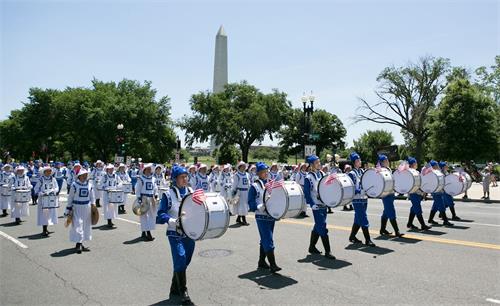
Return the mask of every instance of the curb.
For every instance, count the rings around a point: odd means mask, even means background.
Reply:
[[[475,199],[471,199],[453,198],[455,202],[472,202],[491,203],[500,203],[500,200],[493,200]],[[395,199],[400,200],[407,200],[408,198],[404,196],[396,196]],[[431,197],[427,197],[423,200],[432,200],[432,198]]]

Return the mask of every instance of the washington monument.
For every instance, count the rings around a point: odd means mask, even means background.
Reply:
[[[216,36],[215,47],[214,66],[213,89],[213,93],[223,92],[224,86],[228,84],[228,77],[227,36],[224,29],[221,24]],[[212,151],[217,148],[217,144],[216,144],[214,139],[212,138],[210,142],[210,150]]]

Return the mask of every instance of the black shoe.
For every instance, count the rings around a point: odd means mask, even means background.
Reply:
[[[323,235],[325,236],[321,236],[321,238],[325,251],[325,255],[324,255],[327,259],[331,259],[335,260],[336,258],[331,253],[331,249],[329,240],[329,236],[327,235]]]
[[[371,240],[368,227],[362,227],[362,231],[364,235],[365,239],[365,245],[372,247],[374,247],[376,246]]]
[[[274,254],[274,250],[273,250],[269,252],[268,251],[266,255],[269,261],[270,265],[270,271],[271,273],[275,273],[281,270],[282,270],[276,263]]]
[[[408,222],[407,227],[409,229],[414,230],[418,230],[419,228],[413,224],[409,224]]]
[[[443,222],[443,225],[446,226],[454,226],[454,224],[449,222],[448,220],[447,220]]]
[[[380,232],[379,230],[380,235],[384,236],[387,235],[387,236],[392,234],[392,233],[386,230],[387,223],[388,219],[384,217],[381,217],[381,227]]]
[[[151,232],[149,231],[146,232],[147,237],[147,241],[151,241],[155,240],[154,236],[153,238]]]
[[[455,215],[455,216],[452,217],[451,220],[458,221],[462,220],[461,219],[461,218]]]
[[[242,220],[241,224],[245,226],[251,225],[246,221],[246,216],[242,216]]]
[[[147,237],[148,238],[145,231],[143,231],[141,235],[141,238],[145,241],[147,241]]]
[[[187,283],[186,275],[186,271],[182,271],[184,272],[180,272],[181,278],[181,282],[182,286],[180,292],[181,290],[181,304],[184,305],[193,305],[193,304],[188,293],[187,287],[186,283]]]
[[[329,207],[328,206],[327,213],[328,214],[333,214],[333,212],[331,208]]]
[[[310,239],[310,243],[308,251],[311,254],[321,254],[321,253],[316,247],[316,243],[317,243],[319,239],[319,235],[316,232],[312,231],[311,234]]]
[[[266,254],[262,246],[260,246],[259,256],[258,267],[258,268],[263,269],[269,269],[270,267],[267,263],[265,259],[266,259]]]
[[[2,215],[0,216],[4,217],[8,216],[7,209],[4,209]]]
[[[419,222],[421,225],[421,230],[428,230],[432,227],[426,225],[422,214],[421,214],[417,216],[417,218]]]
[[[430,215],[428,221],[428,223],[433,224],[438,224],[438,222],[434,221],[434,217],[436,213],[436,211],[432,211],[431,209]]]
[[[20,218],[16,218],[15,221],[16,225],[20,225],[21,223],[21,219]]]
[[[82,252],[81,243],[76,243],[75,250],[77,254],[81,254]]]
[[[362,241],[356,238],[356,235],[360,228],[360,226],[356,224],[353,224],[351,232],[349,239],[350,242],[353,243],[362,243]]]
[[[396,219],[394,218],[395,219],[390,219],[390,222],[395,232],[394,235],[397,237],[401,237],[405,235],[401,233],[400,233],[398,225]]]
[[[81,245],[81,250],[84,252],[90,252],[90,250],[87,246],[86,248],[82,243]]]
[[[343,206],[342,210],[345,211],[349,211],[348,207],[347,206]]]
[[[241,224],[239,225],[243,224],[241,222],[241,216],[238,216],[236,220],[236,224]]]

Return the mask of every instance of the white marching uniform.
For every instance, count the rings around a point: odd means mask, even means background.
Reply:
[[[171,200],[171,206],[168,212],[168,214],[174,218],[178,218],[179,214],[179,209],[183,198],[181,196],[179,190],[176,186],[171,186],[169,192],[169,193]],[[175,232],[179,232],[178,226],[173,224],[168,223],[167,231]],[[189,194],[193,193],[193,189],[190,187],[186,187],[186,194],[183,196],[187,196]]]
[[[137,177],[137,182],[135,187],[136,195],[137,200],[142,201],[146,198],[151,198],[152,203],[156,203],[154,197],[158,192],[157,185],[156,185],[154,176],[152,175],[148,176],[142,175]],[[155,229],[156,223],[156,217],[158,205],[151,205],[149,210],[144,214],[140,216],[141,231],[150,231]]]
[[[273,171],[269,171],[269,177],[271,180],[278,181],[283,179],[282,173],[278,171],[274,172]]]
[[[210,189],[209,184],[208,177],[209,176],[205,175],[204,176],[199,173],[198,172],[195,176],[195,185],[194,189],[202,189],[206,192],[209,192]]]
[[[15,219],[18,218],[25,217],[29,216],[29,200],[25,202],[19,202],[13,201],[11,205],[11,218]],[[24,174],[21,176],[15,176],[12,188],[14,191],[13,198],[15,195],[15,190],[31,190],[32,186],[29,177]]]
[[[248,172],[243,172],[238,171],[234,174],[233,179],[232,193],[233,197],[237,192],[239,195],[239,201],[235,205],[234,210],[234,214],[241,216],[246,216],[248,213],[248,194],[250,186],[250,178]]]
[[[161,188],[167,188],[168,186],[167,180],[165,178],[163,172],[159,174],[156,173],[153,175],[155,179],[155,183],[157,188],[157,192],[159,195],[160,189]]]
[[[196,184],[196,173],[194,174],[193,175],[190,171],[188,174],[188,183],[190,187],[195,188]]]
[[[304,187],[304,179],[306,178],[307,174],[307,172],[300,171],[296,173],[294,177],[294,181],[300,185],[303,191]],[[307,210],[307,205],[304,205],[304,206],[302,210],[304,212],[308,211]]]
[[[208,180],[209,182],[209,191],[212,192],[220,192],[219,181],[220,172],[218,171],[212,171],[210,175]]]
[[[77,243],[81,243],[84,241],[88,241],[92,239],[91,231],[92,227],[91,214],[91,204],[95,203],[94,189],[91,183],[87,181],[88,182],[83,183],[79,181],[76,181],[71,185],[68,197],[67,211],[72,211],[72,222],[69,234],[70,241]]]
[[[40,199],[37,206],[37,226],[54,225],[58,223],[57,208],[43,208],[43,202],[41,198],[45,195],[51,194],[56,195],[58,191],[58,185],[56,179],[52,177],[41,176],[38,183],[35,187],[35,192],[39,195]],[[57,197],[56,199],[57,203],[59,200]]]
[[[230,191],[231,193],[232,184],[232,180],[230,172],[221,172],[221,174],[219,178],[220,194],[227,201],[231,198]]]
[[[14,181],[14,174],[11,172],[3,171],[1,174],[1,185],[7,185],[9,189],[11,189]],[[11,206],[13,199],[13,195],[11,191],[9,195],[3,195],[5,194],[0,195],[1,209],[3,210],[7,210],[11,208]]]
[[[127,172],[121,172],[120,171],[116,172],[116,173],[122,182],[126,182],[130,183],[131,181],[131,179]]]
[[[102,178],[106,173],[105,174],[104,168],[94,168],[91,173],[90,176],[90,180],[92,180],[93,187],[94,186],[96,186],[95,194],[95,198],[98,199],[104,198],[103,197],[103,190],[100,190],[101,187],[100,182]]]
[[[109,203],[109,195],[108,191],[111,190],[121,189],[122,182],[118,175],[114,173],[110,175],[106,173],[101,179],[101,184],[100,188],[105,191],[103,191],[103,213],[105,219],[114,219],[118,217],[118,207],[122,203]]]

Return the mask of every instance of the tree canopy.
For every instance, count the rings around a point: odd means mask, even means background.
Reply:
[[[394,141],[393,135],[389,132],[384,130],[369,130],[362,134],[358,140],[354,140],[354,150],[361,155],[362,160],[374,163],[376,162],[378,157],[377,152],[380,148],[385,147],[391,145]]]

